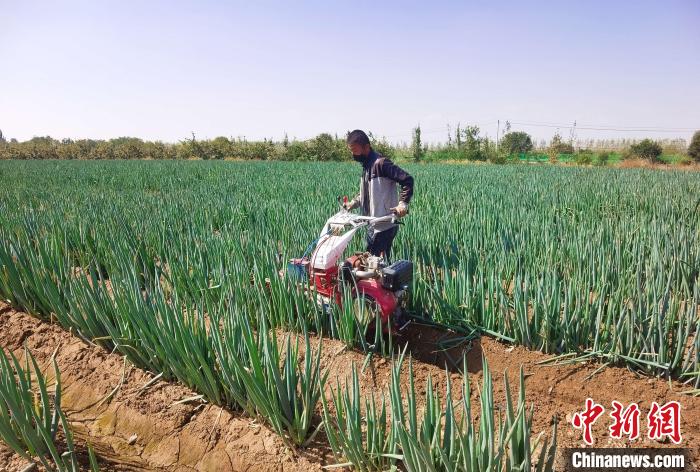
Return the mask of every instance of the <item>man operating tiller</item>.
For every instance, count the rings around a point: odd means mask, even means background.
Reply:
[[[351,210],[359,207],[363,216],[380,217],[393,214],[400,218],[408,215],[408,206],[413,193],[414,182],[413,177],[396,165],[388,158],[380,154],[371,147],[369,138],[366,133],[360,130],[354,130],[348,134],[346,143],[355,160],[361,163],[363,168],[360,186],[360,192],[356,197],[344,204],[345,210]],[[391,247],[398,230],[398,225],[390,222],[384,222],[368,227],[367,234],[367,251],[376,256],[382,256],[389,261]],[[397,189],[397,185],[401,187],[400,195]]]

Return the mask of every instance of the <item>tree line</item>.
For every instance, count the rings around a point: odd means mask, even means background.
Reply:
[[[322,133],[313,138],[305,140],[289,140],[286,135],[282,141],[219,137],[209,140],[197,139],[195,135],[176,143],[148,141],[133,137],[123,137],[107,140],[81,139],[77,140],[67,139],[58,140],[50,137],[37,137],[21,142],[14,139],[6,139],[0,130],[0,159],[123,160],[127,159],[180,160],[194,159],[209,160],[237,159],[242,160],[317,161],[342,161],[351,159],[343,136]],[[449,132],[447,142],[429,145],[423,143],[420,126],[413,129],[411,142],[396,145],[369,133],[373,147],[381,153],[394,159],[424,161],[486,161],[502,163],[529,156],[544,156],[554,163],[566,155],[572,161],[580,164],[605,163],[614,155],[617,159],[638,158],[658,162],[664,153],[677,155],[678,162],[700,161],[700,131],[696,132],[684,153],[682,139],[663,142],[647,139],[639,141],[614,141],[614,146],[606,147],[590,141],[582,146],[580,141],[565,140],[556,132],[548,144],[542,143],[536,147],[531,136],[523,131],[512,131],[507,127],[499,140],[494,140],[483,134],[478,126],[458,126],[453,133]]]
[[[123,137],[107,140],[82,139],[78,140],[66,139],[59,140],[49,137],[37,137],[21,142],[5,139],[0,131],[0,159],[121,160],[127,159],[180,160],[192,159],[211,160],[236,159],[245,160],[342,161],[350,158],[344,139],[325,133],[308,140],[290,140],[285,137],[281,142],[265,139],[261,141],[236,138],[219,137],[209,140],[197,139],[195,135],[177,143],[167,143],[159,141],[147,141],[133,137]],[[375,148],[388,154],[392,154],[392,147],[385,141],[372,136],[372,141]]]

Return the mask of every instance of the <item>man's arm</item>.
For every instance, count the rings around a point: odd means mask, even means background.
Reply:
[[[414,180],[412,176],[396,165],[388,158],[384,158],[381,168],[381,172],[382,176],[388,178],[397,182],[401,188],[400,197],[400,201],[406,204],[408,204],[412,198],[414,185]]]

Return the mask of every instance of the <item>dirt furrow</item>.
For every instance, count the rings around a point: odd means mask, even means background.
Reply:
[[[46,323],[0,304],[0,345],[20,356],[25,342],[42,366],[47,366],[55,350],[64,386],[64,407],[81,443],[89,442],[109,465],[105,470],[242,471],[282,470],[287,471],[320,470],[322,465],[335,462],[322,437],[308,449],[295,453],[286,448],[277,435],[256,421],[238,413],[196,401],[177,403],[197,393],[174,382],[157,381],[147,389],[142,388],[154,376],[123,362],[122,357],[86,343],[57,326]],[[645,418],[653,400],[661,404],[675,399],[682,404],[682,446],[690,448],[695,464],[700,465],[700,399],[680,394],[686,388],[677,383],[640,376],[624,368],[608,367],[593,375],[600,365],[595,363],[560,366],[540,366],[536,364],[549,356],[520,347],[508,346],[486,337],[445,350],[440,347],[446,339],[457,336],[427,327],[412,326],[403,337],[412,356],[417,390],[422,394],[427,376],[431,375],[435,383],[443,389],[449,374],[454,386],[459,386],[462,378],[459,372],[462,357],[466,354],[474,404],[474,418],[478,418],[478,386],[482,380],[482,356],[487,359],[494,378],[496,409],[504,406],[503,372],[507,369],[512,388],[517,392],[519,365],[523,365],[527,375],[526,388],[528,402],[534,404],[533,434],[549,433],[552,416],[560,417],[559,444],[563,447],[583,447],[581,432],[571,426],[570,416],[584,408],[586,398],[590,397],[610,411],[612,399],[625,404],[637,402],[641,410],[642,438],[635,441],[611,440],[608,434],[609,418],[602,419],[594,425],[595,446],[674,446],[646,439]],[[330,370],[330,386],[349,374],[353,366],[362,367],[366,354],[345,350],[340,342],[323,339],[323,365]],[[360,376],[364,395],[384,393],[389,385],[391,362],[375,357]],[[0,462],[11,456],[0,449]],[[454,388],[455,400],[460,396],[459,388]],[[317,347],[319,340],[314,338],[312,346]]]

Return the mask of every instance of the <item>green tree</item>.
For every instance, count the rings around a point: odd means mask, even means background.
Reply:
[[[573,154],[574,150],[572,145],[569,143],[563,142],[561,136],[558,131],[557,131],[553,137],[547,150],[550,162],[557,163],[560,154]]]
[[[113,158],[122,160],[133,159],[141,159],[143,156],[143,142],[140,138],[126,137],[121,137],[108,141],[112,149]]]
[[[308,153],[307,145],[305,141],[292,140],[287,146],[283,156],[283,160],[297,161],[308,160],[309,152]]]
[[[219,136],[212,141],[211,140],[210,149],[213,159],[222,160],[226,158],[231,156],[231,143],[229,139],[223,136]]]
[[[687,151],[689,157],[695,161],[700,162],[700,131],[696,131],[693,136]]]
[[[483,161],[488,157],[484,151],[484,138],[480,138],[480,130],[478,126],[466,126],[460,131],[463,139],[461,156],[469,160],[474,160]]]
[[[270,141],[265,140],[263,141],[253,141],[248,144],[248,153],[249,159],[253,159],[268,160],[274,157],[275,151],[274,144]]]
[[[57,150],[60,142],[48,136],[44,137],[34,137],[23,144],[28,152],[26,158],[33,159],[58,159],[59,157]]]
[[[173,147],[162,142],[158,141],[152,142],[149,141],[144,143],[143,148],[143,158],[155,160],[172,159],[175,157]]]
[[[631,154],[639,158],[643,159],[647,159],[652,162],[658,162],[661,155],[663,151],[661,145],[657,142],[650,139],[645,139],[640,142],[630,146],[630,150]]]
[[[421,140],[421,132],[420,125],[413,129],[413,134],[411,150],[412,148],[412,156],[415,161],[420,161],[424,154],[424,151]]]
[[[57,152],[59,159],[65,160],[78,158],[80,153],[80,149],[77,143],[70,139],[63,139],[57,147]]]
[[[370,130],[368,134],[372,148],[380,154],[387,157],[391,158],[395,158],[395,151],[394,147],[389,144],[385,137],[381,138],[376,137]]]
[[[346,159],[348,153],[343,140],[336,139],[328,133],[322,133],[309,141],[307,146],[308,158],[312,160],[327,161],[338,161]]]
[[[599,153],[598,158],[598,165],[602,166],[607,165],[610,159],[610,153],[607,151],[603,151]]]
[[[593,154],[591,150],[585,149],[580,149],[575,155],[574,159],[577,164],[582,165],[588,165],[592,164],[593,160]]]
[[[500,143],[501,149],[509,155],[525,153],[532,151],[533,147],[532,137],[528,133],[520,131],[513,132],[510,132],[504,135]]]
[[[101,140],[97,142],[93,152],[94,159],[105,160],[114,159],[113,147],[111,146],[109,142]]]
[[[481,151],[488,161],[497,164],[505,164],[508,160],[509,154],[501,147],[497,149],[496,143],[487,137],[483,137],[481,141]]]
[[[195,133],[192,133],[192,140],[185,140],[181,141],[178,147],[178,159],[207,159],[208,157],[201,143],[196,138]]]

